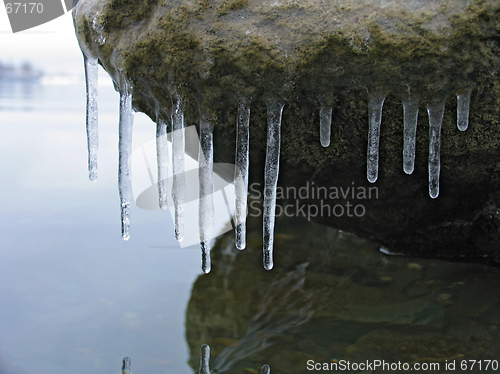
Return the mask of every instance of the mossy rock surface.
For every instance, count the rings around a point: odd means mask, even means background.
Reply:
[[[182,98],[188,125],[197,125],[202,115],[214,123],[214,162],[234,163],[237,104],[246,99],[251,109],[250,182],[262,185],[266,143],[266,103],[277,101],[284,103],[279,184],[284,187],[304,187],[308,183],[327,188],[335,187],[378,188],[377,198],[365,199],[348,198],[322,199],[332,208],[339,204],[363,205],[365,213],[361,217],[331,214],[311,218],[319,222],[373,239],[394,252],[423,256],[500,258],[500,89],[499,76],[500,4],[496,1],[371,1],[225,0],[176,1],[156,0],[80,1],[75,10],[75,25],[82,48],[96,57],[113,78],[118,89],[123,76],[133,85],[134,107],[155,119],[159,116],[169,121],[173,101]],[[442,129],[440,196],[431,200],[428,191],[428,155],[429,129],[426,107],[437,100],[445,100],[446,107]],[[369,95],[376,93],[387,95],[383,111],[380,144],[379,178],[373,186],[366,181],[366,163]],[[417,130],[415,172],[408,176],[402,171],[403,113],[401,99],[420,99],[419,126]],[[457,130],[456,95],[472,89],[469,129],[465,132]],[[321,105],[331,105],[333,116],[331,145],[324,149],[319,142],[319,109]],[[321,199],[310,197],[299,202],[306,207],[321,206]]]

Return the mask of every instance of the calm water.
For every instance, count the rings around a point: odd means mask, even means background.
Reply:
[[[257,373],[263,364],[270,364],[272,374],[309,374],[307,362],[324,363],[348,360],[352,363],[380,360],[390,363],[437,363],[442,366],[431,373],[492,373],[500,370],[485,369],[487,360],[500,360],[500,269],[479,264],[448,263],[440,260],[391,257],[381,254],[377,246],[350,235],[300,220],[281,217],[276,221],[275,268],[269,273],[262,268],[262,218],[249,218],[247,250],[236,251],[232,231],[220,237],[214,249],[212,273],[200,276],[200,252],[197,246],[181,248],[173,238],[173,224],[168,212],[132,208],[131,240],[121,240],[117,182],[118,96],[109,85],[99,88],[100,138],[98,182],[91,183],[87,180],[84,85],[82,79],[74,84],[0,85],[0,180],[2,188],[0,198],[0,374],[119,373],[123,356],[131,357],[133,374],[193,373],[198,371],[201,344],[209,344],[212,351],[210,364],[214,373]],[[134,128],[135,149],[153,139],[156,131],[150,120],[137,113]],[[460,371],[463,360],[482,360],[482,367]],[[377,369],[338,372],[389,373],[406,371]],[[446,370],[446,363],[456,362],[456,370]]]
[[[111,87],[101,87],[99,97],[100,123],[99,176],[97,183],[90,183],[87,176],[85,122],[85,83],[81,80],[74,84],[56,85],[0,83],[0,236],[0,373],[25,374],[111,373],[120,371],[122,358],[130,355],[135,373],[192,373],[187,364],[189,356],[185,335],[185,312],[192,284],[200,270],[200,255],[197,247],[180,248],[173,236],[173,224],[167,212],[142,210],[135,207],[132,212],[132,238],[126,243],[120,237],[120,216],[117,184],[118,96]],[[150,120],[138,114],[136,118],[134,140],[155,138],[155,129]],[[51,83],[69,83],[58,80]]]

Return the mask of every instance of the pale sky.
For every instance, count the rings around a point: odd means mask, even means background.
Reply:
[[[12,33],[6,11],[4,6],[0,3],[0,61],[7,63],[11,63],[18,64],[24,61],[30,61],[36,69],[40,69],[47,73],[63,72],[64,73],[83,73],[83,58],[76,39],[71,12],[47,23],[25,31],[17,33]]]

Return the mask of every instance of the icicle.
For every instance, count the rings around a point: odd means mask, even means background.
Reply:
[[[332,113],[332,106],[321,103],[320,112],[320,142],[323,147],[328,147],[330,144],[331,131]]]
[[[200,146],[198,158],[199,166],[199,227],[200,241],[202,253],[202,269],[204,273],[209,273],[211,269],[210,252],[213,233],[214,219],[213,190],[213,127],[211,122],[206,117],[202,116],[200,122]]]
[[[431,198],[436,198],[439,194],[440,161],[441,130],[444,113],[445,103],[445,99],[428,105],[427,109],[429,118],[429,163],[428,167],[429,173],[429,193]]]
[[[248,181],[249,153],[249,132],[250,108],[246,102],[242,101],[239,105],[238,109],[236,142],[235,173],[234,179],[235,183],[236,206],[235,219],[235,242],[238,249],[243,250],[246,246],[246,221],[247,203]]]
[[[122,374],[131,374],[131,360],[129,357],[125,357],[123,360],[122,365]]]
[[[385,100],[385,95],[377,92],[370,95],[368,106],[369,112],[369,131],[368,138],[367,161],[367,178],[369,182],[374,183],[378,177],[379,153],[380,126],[381,124],[383,104]]]
[[[124,79],[122,79],[120,90],[120,106],[119,129],[119,174],[118,178],[121,208],[122,238],[127,241],[130,237],[130,208],[132,196],[132,191],[130,175],[130,160],[132,145],[132,131],[133,123],[132,100],[129,83]]]
[[[182,99],[177,96],[172,112],[172,122],[173,126],[172,137],[172,152],[173,174],[172,198],[174,203],[175,219],[175,236],[178,241],[183,241],[184,222],[183,205],[185,201],[185,165],[184,161],[185,143],[184,115]]]
[[[404,111],[404,135],[403,158],[403,169],[406,174],[411,174],[414,170],[415,154],[416,134],[418,118],[419,104],[419,100],[413,99],[409,99],[402,102]]]
[[[98,140],[98,108],[97,104],[98,86],[98,59],[84,54],[84,59],[87,97],[86,98],[86,128],[87,136],[88,158],[88,162],[89,180],[93,182],[97,180],[97,162]]]
[[[199,374],[210,374],[209,362],[210,358],[210,348],[208,345],[204,344],[201,348],[201,354],[200,363]]]
[[[260,374],[270,374],[270,369],[269,365],[265,364],[266,365],[263,365],[261,369]]]
[[[161,119],[157,113],[156,145],[157,154],[158,176],[158,184],[159,206],[163,210],[167,208],[167,194],[166,181],[168,173],[168,158],[167,135],[167,126],[166,122]]]
[[[265,270],[271,270],[273,267],[273,246],[275,218],[276,193],[279,170],[280,145],[282,113],[284,105],[276,101],[268,101],[267,106],[268,129],[267,136],[267,145],[265,167],[264,201],[263,224],[263,261]]]
[[[457,95],[457,126],[460,131],[464,131],[468,128],[469,122],[469,114],[471,94],[471,89],[468,89],[465,93]]]

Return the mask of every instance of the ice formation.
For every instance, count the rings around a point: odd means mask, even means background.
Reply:
[[[183,102],[180,97],[176,97],[174,103],[172,114],[172,125],[173,129],[172,138],[172,154],[173,176],[172,197],[174,204],[175,217],[174,221],[175,231],[175,236],[178,241],[182,241],[184,228],[183,209],[183,205],[185,201],[185,164],[184,160],[185,144],[184,113],[183,106]]]
[[[469,122],[469,114],[471,94],[471,89],[469,89],[463,93],[457,95],[457,126],[460,131],[464,131],[468,128]]]
[[[260,374],[270,374],[270,369],[269,365],[265,364],[266,365],[263,365],[261,369]]]
[[[90,181],[96,181],[97,177],[97,162],[98,140],[98,107],[97,103],[98,87],[98,59],[84,54],[84,58],[85,74],[87,95],[86,112],[86,128],[87,136],[88,158],[88,168]]]
[[[238,108],[236,137],[235,174],[234,179],[236,199],[236,208],[234,220],[235,222],[235,244],[238,249],[243,250],[246,246],[246,222],[247,204],[248,182],[249,154],[249,134],[250,108],[246,101],[241,101]]]
[[[429,177],[429,193],[431,198],[436,198],[439,194],[440,159],[441,133],[441,128],[444,114],[445,100],[441,100],[428,105],[427,109],[429,118],[429,161],[428,165]]]
[[[210,272],[211,268],[210,253],[213,236],[214,216],[213,193],[213,123],[203,115],[200,121],[200,146],[198,159],[199,163],[199,231],[202,254],[202,270],[206,273]]]
[[[199,374],[210,374],[209,362],[210,358],[210,348],[208,345],[204,344],[201,348],[201,354],[200,363]]]
[[[276,192],[279,170],[280,147],[281,137],[281,123],[284,104],[275,99],[270,99],[267,104],[267,119],[268,123],[266,156],[265,165],[265,178],[264,191],[263,214],[263,262],[265,270],[271,270],[273,267],[273,248],[275,219],[276,197]]]
[[[370,95],[368,105],[369,126],[367,156],[367,178],[369,182],[374,183],[378,177],[379,153],[380,125],[381,126],[383,104],[385,100],[385,95],[381,93],[377,92]]]
[[[158,187],[159,205],[160,209],[165,210],[167,207],[167,187],[165,183],[167,178],[168,172],[168,163],[169,159],[168,157],[167,134],[168,131],[166,122],[157,115],[156,142],[157,157],[158,177]]]
[[[127,241],[130,237],[130,208],[132,197],[132,189],[130,175],[130,159],[132,148],[132,132],[133,122],[132,99],[131,88],[129,83],[125,78],[121,77],[120,88],[120,105],[119,128],[119,172],[118,179],[120,199],[121,209],[121,224],[122,238]]]
[[[263,211],[263,262],[266,270],[273,269],[273,247],[277,185],[279,170],[281,122],[284,104],[276,99],[267,100],[267,122],[268,120]],[[213,237],[214,214],[213,195],[213,123],[203,115],[200,121],[199,174],[199,230],[202,255],[202,270],[207,274],[211,269],[210,253]],[[131,154],[133,119],[131,85],[121,74],[119,80],[120,106],[119,133],[119,186],[121,210],[121,228],[123,240],[128,240],[130,236],[130,207],[132,196],[129,159]],[[248,100],[241,100],[238,107],[236,139],[235,173],[234,178],[236,199],[235,226],[236,247],[243,250],[246,245],[246,218],[248,185],[250,108]],[[171,117],[172,135],[172,169],[173,177],[172,192],[175,214],[175,233],[177,240],[182,241],[184,228],[183,208],[186,198],[186,188],[184,159],[185,155],[184,105],[183,98],[174,93]],[[89,157],[89,180],[96,180],[97,164],[97,59],[84,52],[87,95],[87,130]],[[429,120],[429,195],[435,199],[439,194],[441,128],[444,114],[445,98],[427,105]],[[385,95],[375,91],[369,97],[368,107],[369,125],[367,156],[367,179],[374,184],[378,177],[380,126]],[[416,98],[407,98],[402,100],[404,116],[403,168],[406,174],[413,173],[415,162],[416,134],[420,101]],[[166,184],[169,159],[167,144],[168,124],[158,114],[156,124],[156,143],[157,149],[159,205],[161,209],[167,209],[167,188]],[[322,102],[319,113],[321,146],[326,147],[330,144],[333,105]],[[468,128],[471,89],[457,95],[457,126],[462,132]]]
[[[403,169],[406,174],[411,174],[414,170],[415,154],[416,134],[418,118],[419,106],[419,99],[408,99],[402,101],[404,113],[404,134],[403,157]]]
[[[328,147],[330,144],[331,131],[332,113],[333,109],[331,105],[321,103],[320,112],[319,119],[320,117],[320,142],[323,147]]]
[[[131,374],[131,360],[129,357],[125,357],[122,362],[122,374]]]

